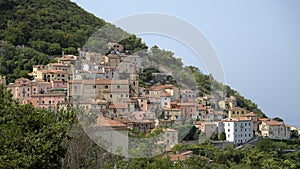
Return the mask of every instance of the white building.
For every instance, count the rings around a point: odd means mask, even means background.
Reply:
[[[235,144],[242,144],[247,142],[251,139],[253,138],[253,123],[250,119],[246,118],[235,118],[237,119],[232,118],[228,118],[223,120],[222,121],[224,125],[224,130],[226,135],[226,139],[228,142],[232,142]]]
[[[170,108],[171,107],[170,102],[171,104],[171,97],[169,93],[163,93],[165,94],[160,94],[160,104],[161,108]]]

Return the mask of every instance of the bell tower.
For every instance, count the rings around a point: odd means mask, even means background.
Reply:
[[[139,92],[139,74],[137,73],[137,69],[135,64],[134,64],[132,72],[130,75],[130,82],[131,88],[131,92],[134,93],[138,94]]]

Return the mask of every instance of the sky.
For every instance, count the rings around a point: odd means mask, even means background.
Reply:
[[[273,0],[267,0],[263,1],[257,0],[240,1],[236,0],[220,1],[212,0],[208,1],[156,0],[147,1],[131,0],[126,1],[122,0],[107,1],[91,0],[72,0],[84,9],[109,22],[113,22],[124,17],[136,14],[152,12],[167,14],[178,17],[193,25],[206,36],[217,52],[225,73],[226,83],[246,97],[257,103],[260,109],[269,117],[281,117],[288,124],[300,127],[299,95],[300,79],[300,1],[294,0],[287,1]],[[157,35],[145,34],[140,36],[150,46],[156,45],[162,48],[173,51],[177,57],[181,57],[185,64],[199,66],[204,73],[208,73],[203,63],[199,61],[196,64],[191,58],[197,57],[192,51],[181,43],[171,38]]]

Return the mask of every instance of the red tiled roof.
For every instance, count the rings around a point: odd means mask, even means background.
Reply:
[[[51,66],[64,67],[68,67],[68,65],[60,63],[50,63]]]
[[[76,61],[76,57],[75,59],[73,56],[70,56],[66,57],[58,58],[58,60],[63,61]]]
[[[251,113],[246,114],[246,117],[256,117],[257,115],[253,112],[249,112]]]
[[[270,121],[265,121],[266,124],[272,126],[282,126],[285,124],[283,122],[275,121],[276,120],[272,120]]]
[[[97,126],[106,127],[126,127],[126,126],[125,124],[120,122],[116,120],[111,119],[102,117],[98,117],[97,122]]]
[[[126,104],[110,104],[109,107],[109,109],[115,109],[113,108],[120,109],[126,109],[127,108]]]
[[[261,121],[266,122],[264,121],[269,121],[269,119],[267,118],[260,118],[257,120]]]

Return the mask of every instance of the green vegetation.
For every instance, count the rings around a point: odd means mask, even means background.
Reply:
[[[28,1],[26,0],[8,0],[6,1],[1,1],[0,4],[1,8],[0,13],[1,17],[0,22],[0,38],[14,45],[27,45],[40,52],[50,55],[55,55],[60,54],[62,49],[69,50],[72,48],[76,49],[84,44],[89,36],[106,23],[102,20],[87,12],[68,0],[49,0],[45,1],[33,0]]]
[[[67,133],[75,118],[75,114],[73,112],[65,111],[48,111],[44,109],[36,109],[31,105],[22,105],[11,98],[11,94],[7,91],[6,92],[1,84],[0,87],[0,129],[1,133],[0,138],[0,168],[57,168],[61,166],[61,160],[64,156],[68,147],[67,140],[68,136]]]
[[[48,57],[44,54],[37,51],[31,48],[27,48],[16,47],[10,44],[6,43],[0,43],[0,75],[5,75],[8,82],[14,82],[15,80],[16,79],[20,77],[31,78],[28,74],[32,71],[32,67],[35,65],[40,64],[46,64],[54,61]]]
[[[210,168],[215,169],[244,168],[281,169],[287,168],[292,169],[300,168],[300,151],[299,140],[289,141],[276,141],[265,139],[258,143],[258,146],[254,148],[247,146],[240,150],[236,150],[231,146],[227,146],[224,150],[220,150],[212,145],[208,142],[196,145],[184,145],[180,144],[173,147],[174,152],[179,152],[183,150],[193,150],[193,155],[185,160],[174,164],[167,155],[162,157],[161,156],[157,156],[149,158],[131,159],[126,160],[116,156],[114,157],[115,162],[111,163],[104,162],[101,166],[105,166],[102,168],[120,168],[124,169],[145,168],[153,169],[158,168],[172,168],[176,169],[187,168]],[[291,149],[296,151],[287,151]],[[100,167],[100,163],[96,166]]]
[[[133,52],[147,48],[140,38],[129,34],[118,28],[104,21],[85,11],[74,3],[67,0],[49,0],[45,1],[35,0],[6,0],[0,2],[0,39],[2,42],[0,45],[0,75],[8,76],[6,81],[9,83],[13,82],[17,78],[24,77],[28,78],[28,72],[32,72],[32,65],[39,64],[47,64],[52,60],[47,56],[53,56],[60,55],[63,51],[67,54],[78,54],[77,48],[87,47],[93,50],[94,43],[97,43],[96,47],[102,46],[96,50],[100,50],[104,55],[108,50],[106,44],[109,42],[118,42],[124,45],[126,50],[132,50]],[[105,31],[105,35],[97,36],[96,30],[99,33]],[[89,39],[90,35],[93,37]],[[96,38],[97,40],[92,40]]]

